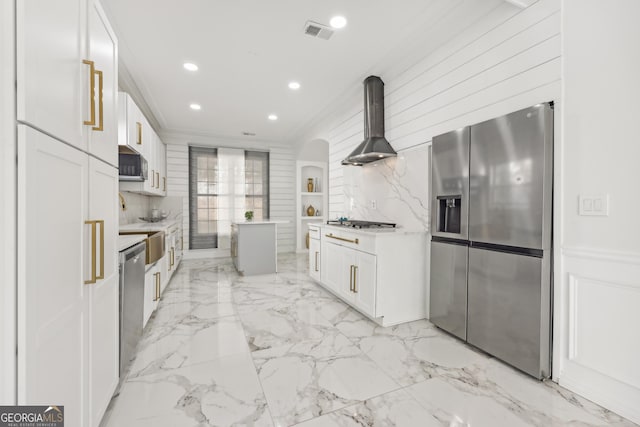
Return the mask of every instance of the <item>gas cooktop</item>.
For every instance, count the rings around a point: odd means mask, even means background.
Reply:
[[[327,223],[329,225],[335,225],[339,226],[355,228],[359,229],[364,228],[395,228],[397,224],[393,223],[387,223],[370,221],[352,220],[328,220]]]

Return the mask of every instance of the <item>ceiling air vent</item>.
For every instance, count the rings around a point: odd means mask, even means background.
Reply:
[[[306,21],[304,29],[304,33],[310,36],[315,37],[326,40],[330,39],[334,32],[331,28],[321,24],[311,21]]]

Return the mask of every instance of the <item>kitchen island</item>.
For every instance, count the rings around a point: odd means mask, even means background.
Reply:
[[[284,224],[288,222],[283,220],[255,220],[257,221],[233,222],[231,225],[231,242],[230,249],[231,255],[234,265],[240,274],[247,275],[277,273],[277,224]]]

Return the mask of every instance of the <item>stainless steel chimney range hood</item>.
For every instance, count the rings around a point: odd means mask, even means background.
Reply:
[[[377,76],[369,76],[364,81],[364,141],[357,146],[342,162],[342,165],[348,165],[361,166],[366,163],[370,163],[387,158],[397,156],[396,152],[391,146],[384,136],[385,131],[384,124],[384,82]]]

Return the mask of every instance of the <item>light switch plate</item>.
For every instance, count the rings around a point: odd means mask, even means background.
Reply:
[[[609,194],[600,194],[598,195],[579,195],[578,205],[579,215],[584,216],[609,216]]]

